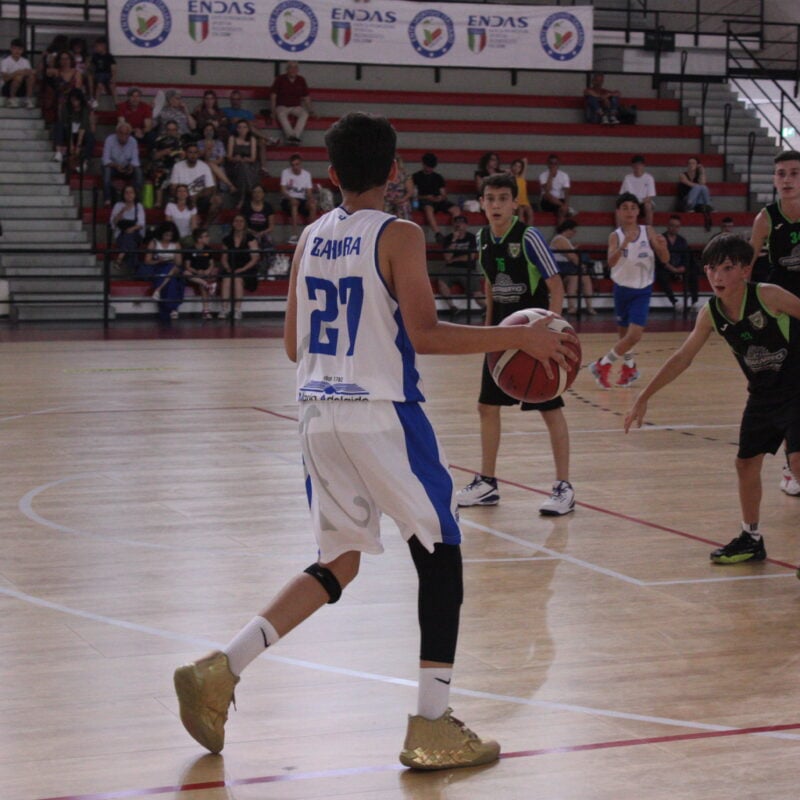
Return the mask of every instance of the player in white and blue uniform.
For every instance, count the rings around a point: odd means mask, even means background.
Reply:
[[[482,740],[451,716],[448,701],[463,590],[459,531],[447,463],[421,405],[424,399],[414,352],[475,353],[519,347],[545,363],[551,357],[565,367],[570,336],[549,331],[544,320],[527,326],[473,327],[439,322],[427,272],[424,235],[418,225],[382,213],[386,183],[396,177],[394,130],[386,119],[354,112],[341,119],[326,133],[331,179],[342,189],[343,203],[306,229],[301,237],[293,260],[284,336],[286,352],[297,365],[300,431],[318,559],[294,579],[222,650],[180,668],[174,673],[182,720],[190,735],[214,753],[222,750],[227,710],[240,674],[246,666],[324,604],[336,602],[359,571],[361,553],[381,552],[379,518],[383,512],[393,517],[407,542],[419,577],[418,616],[421,633],[418,714],[410,717],[401,763],[416,769],[442,769],[486,763],[499,757],[499,744]]]

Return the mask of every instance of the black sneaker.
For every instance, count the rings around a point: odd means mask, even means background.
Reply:
[[[715,550],[710,555],[710,559],[716,564],[736,564],[748,561],[761,561],[766,558],[766,554],[763,537],[756,540],[747,532],[743,531],[740,535],[726,545]]]

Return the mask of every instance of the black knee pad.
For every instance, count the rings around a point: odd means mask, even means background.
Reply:
[[[305,569],[304,572],[315,578],[325,589],[329,596],[328,604],[336,603],[340,599],[342,592],[342,588],[334,573],[328,568],[323,566],[318,563],[314,563]]]
[[[458,632],[461,605],[463,601],[463,581],[461,552],[459,545],[436,544],[433,553],[428,552],[414,536],[409,541],[409,546],[419,579],[418,604],[418,616],[421,633],[420,660],[449,663],[454,661]]]

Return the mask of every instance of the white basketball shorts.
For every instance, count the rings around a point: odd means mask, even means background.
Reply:
[[[383,552],[380,536],[380,516],[383,512],[394,519],[406,541],[415,535],[431,553],[435,543],[459,544],[461,539],[453,482],[445,457],[427,417],[419,404],[384,401],[333,401],[306,401],[299,403],[301,439],[306,476],[306,486],[321,563],[327,563],[349,550],[375,554]]]

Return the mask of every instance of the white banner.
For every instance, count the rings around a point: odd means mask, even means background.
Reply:
[[[120,56],[145,56],[315,61],[394,65],[576,70],[586,71],[592,69],[593,13],[592,6],[541,6],[423,3],[400,0],[373,0],[367,4],[349,0],[159,0],[107,0],[111,53]]]

